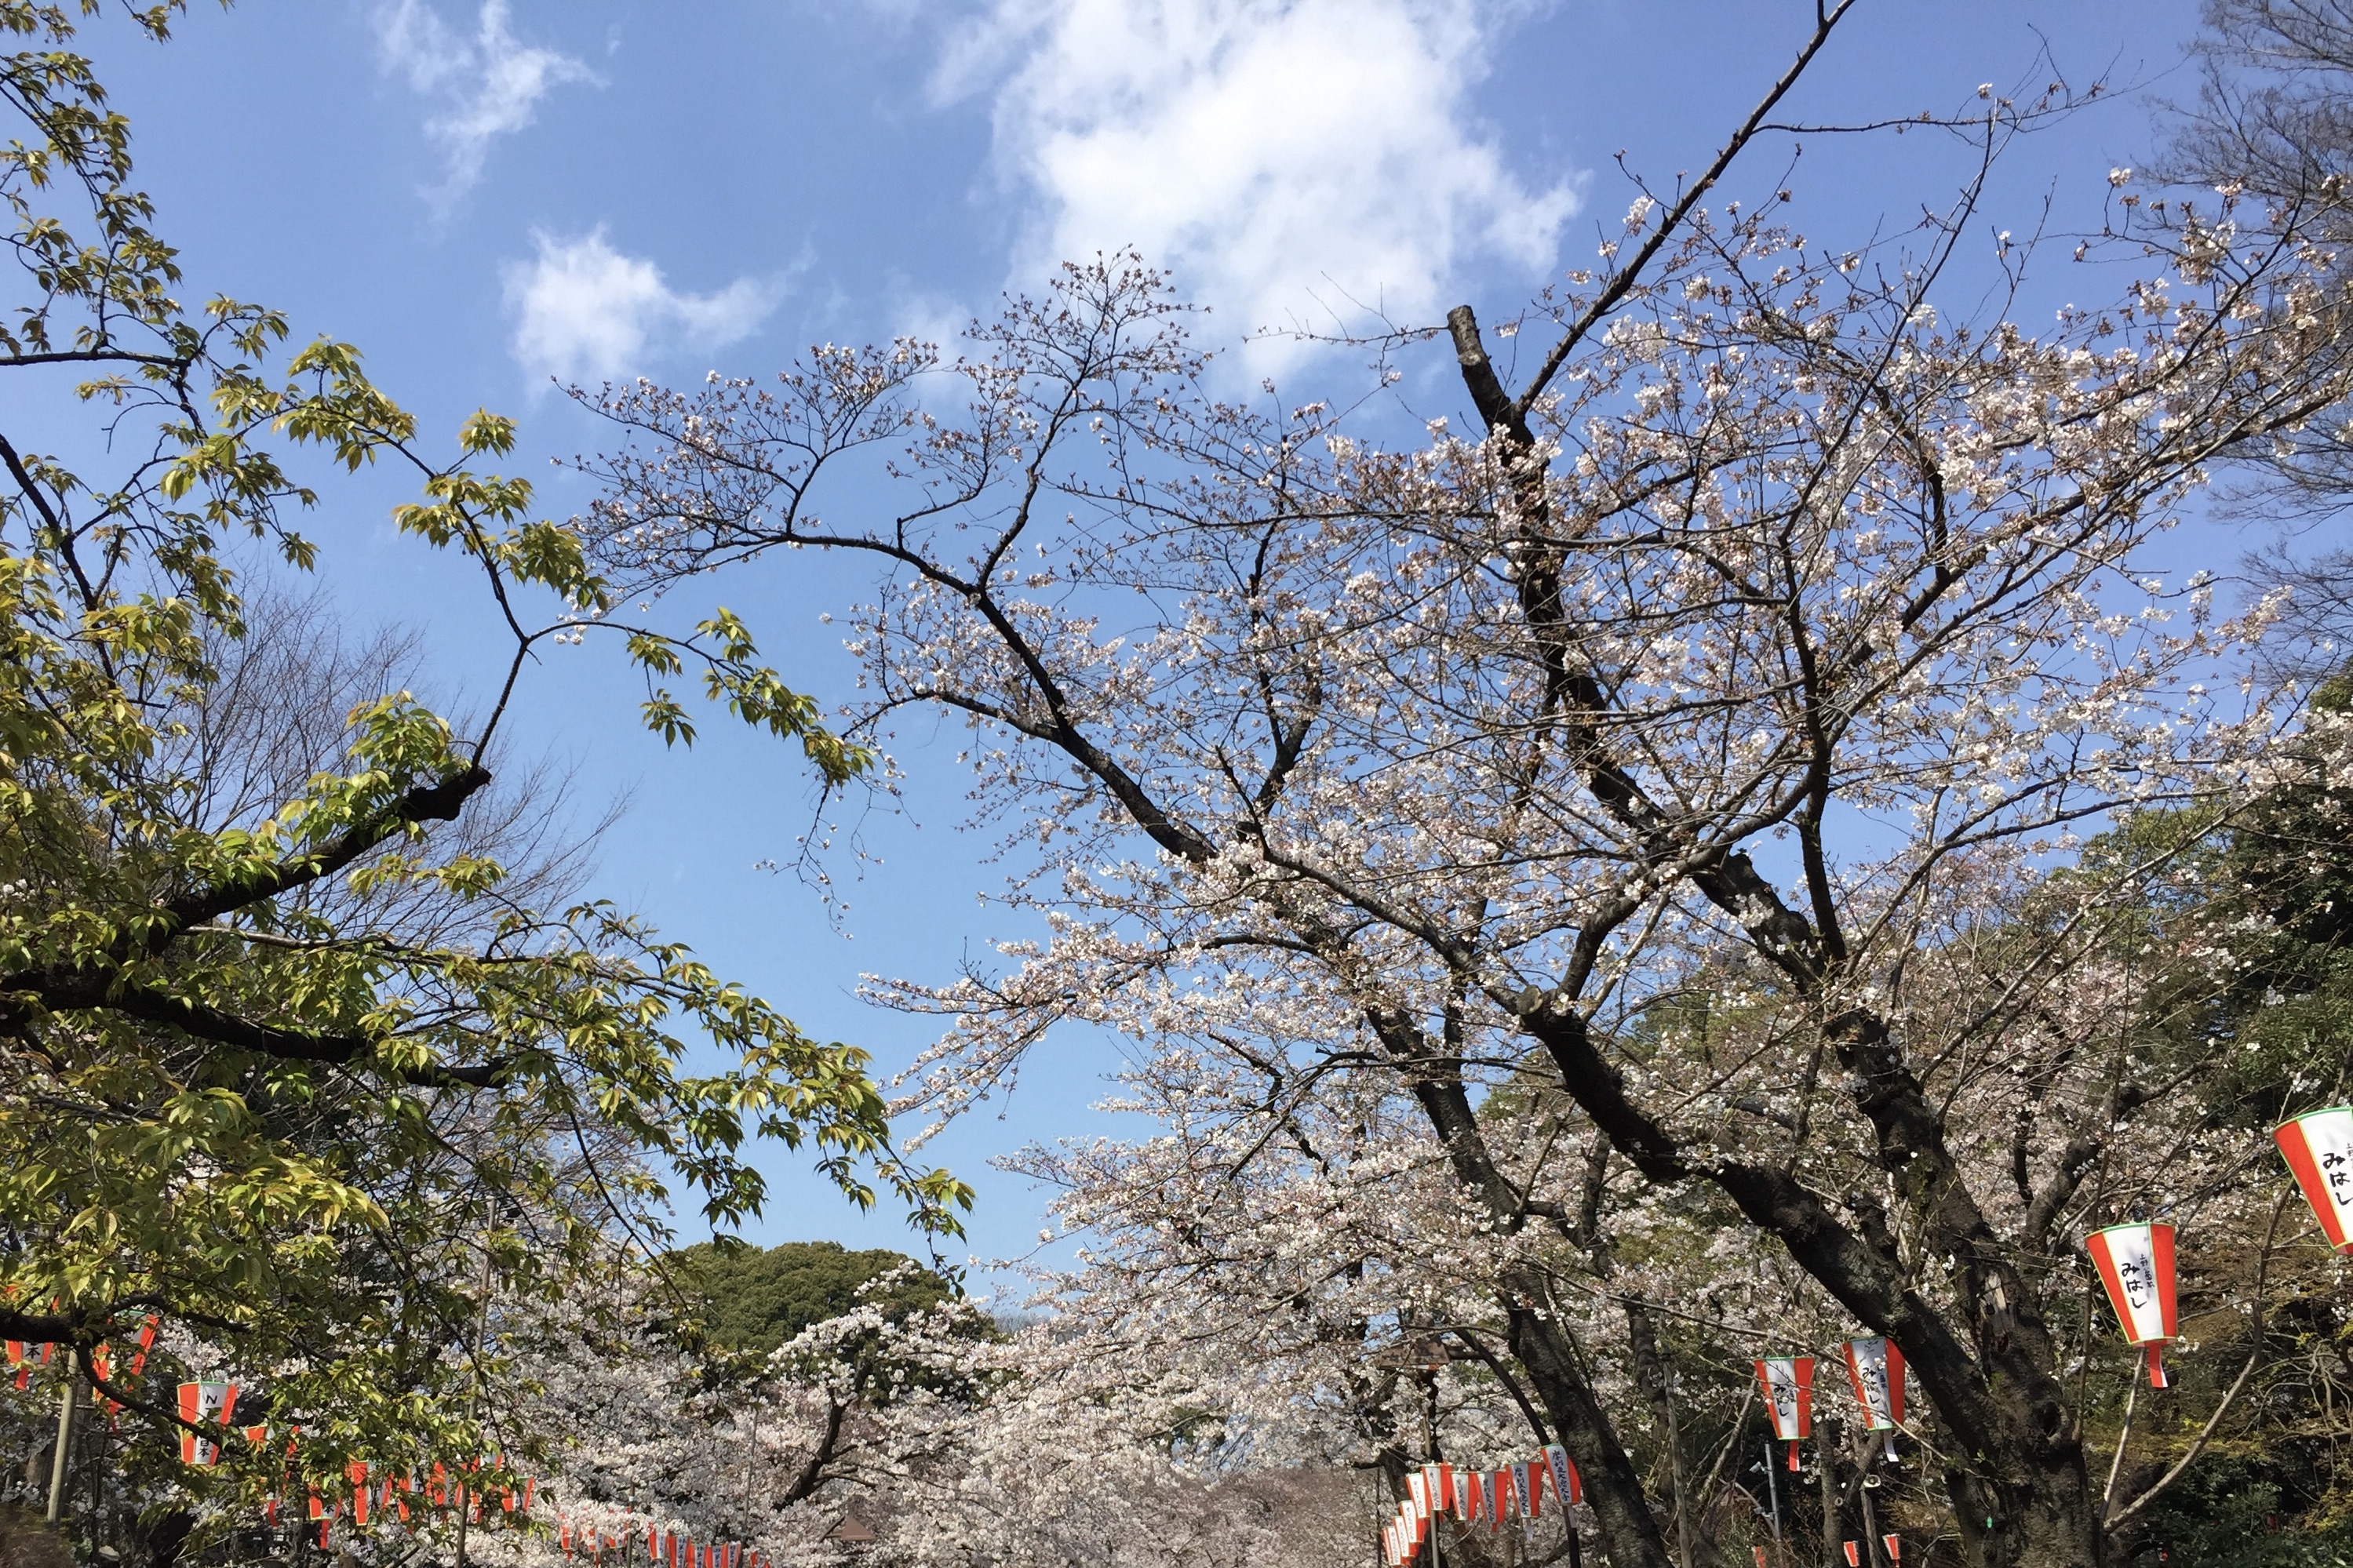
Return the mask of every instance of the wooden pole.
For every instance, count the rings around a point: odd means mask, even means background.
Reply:
[[[74,1432],[74,1418],[79,1392],[79,1374],[77,1370],[67,1378],[60,1405],[47,1510],[47,1521],[56,1525],[61,1518],[66,1482],[69,1472],[69,1452]]]

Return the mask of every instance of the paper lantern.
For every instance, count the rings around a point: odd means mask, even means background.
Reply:
[[[1543,1451],[1554,1497],[1566,1508],[1575,1506],[1582,1501],[1581,1476],[1563,1446],[1546,1445]]]
[[[2114,1226],[2094,1233],[2084,1239],[2128,1343],[2145,1348],[2150,1386],[2164,1389],[2168,1384],[2161,1361],[2162,1343],[2177,1337],[2173,1226],[2158,1222]]]
[[[369,1468],[365,1462],[353,1461],[346,1467],[346,1474],[353,1485],[353,1510],[354,1526],[363,1528],[367,1524],[370,1515],[371,1491],[368,1483]]]
[[[1453,1475],[1451,1479],[1458,1518],[1466,1523],[1480,1517],[1482,1496],[1477,1472],[1465,1468]]]
[[[1902,1426],[1905,1413],[1904,1360],[1900,1348],[1883,1336],[1855,1339],[1845,1343],[1844,1355],[1856,1399],[1864,1411],[1869,1429],[1888,1434],[1884,1440],[1886,1455],[1891,1462],[1897,1458],[1893,1433]]]
[[[1754,1363],[1776,1437],[1789,1443],[1787,1466],[1792,1472],[1799,1468],[1799,1440],[1810,1436],[1811,1396],[1814,1358],[1802,1356],[1760,1358]]]
[[[2273,1133],[2331,1247],[2353,1252],[2353,1105],[2339,1105],[2310,1112],[2280,1124]]]
[[[135,1378],[142,1375],[144,1363],[156,1340],[160,1326],[160,1317],[151,1314],[143,1325],[130,1368],[130,1375]]]
[[[237,1387],[226,1382],[200,1381],[178,1384],[178,1412],[183,1422],[196,1426],[216,1425],[226,1428],[231,1420]],[[184,1430],[181,1435],[181,1462],[200,1467],[215,1466],[219,1457],[219,1442],[195,1432]]]
[[[1850,1568],[1862,1568],[1860,1552],[1860,1544],[1858,1541],[1849,1540],[1842,1542],[1845,1559]]]
[[[1429,1510],[1429,1499],[1433,1477],[1429,1467],[1410,1472],[1407,1476],[1409,1500],[1417,1513],[1426,1514]]]
[[[1492,1531],[1500,1530],[1504,1514],[1511,1505],[1511,1486],[1508,1469],[1498,1469],[1485,1474],[1482,1479],[1482,1496]]]
[[[1756,1568],[1768,1568],[1767,1554],[1765,1546],[1756,1544],[1752,1549]]]
[[[1529,1462],[1514,1462],[1510,1468],[1511,1482],[1517,1511],[1523,1521],[1535,1517],[1537,1504],[1536,1487],[1541,1473]]]
[[[54,1345],[47,1343],[30,1344],[26,1342],[6,1341],[5,1352],[8,1363],[15,1371],[15,1387],[21,1391],[29,1388],[33,1366],[46,1365],[51,1358]]]
[[[1892,1564],[1900,1562],[1901,1552],[1901,1544],[1900,1538],[1896,1533],[1883,1533],[1881,1538],[1882,1545],[1888,1562]]]

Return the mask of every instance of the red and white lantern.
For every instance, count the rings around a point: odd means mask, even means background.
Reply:
[[[1882,1336],[1848,1341],[1843,1352],[1856,1398],[1865,1414],[1868,1429],[1887,1434],[1883,1443],[1890,1462],[1897,1458],[1893,1433],[1901,1426],[1905,1413],[1904,1360],[1900,1348]]]
[[[1863,1568],[1861,1556],[1859,1541],[1848,1540],[1842,1542],[1844,1557],[1850,1568]]]
[[[2157,1222],[2110,1226],[2086,1237],[2084,1244],[2094,1260],[2128,1343],[2145,1348],[2150,1386],[2159,1388],[2168,1386],[2161,1361],[2161,1345],[2177,1337],[2175,1289],[2174,1226]]]
[[[1766,1357],[1754,1362],[1776,1437],[1789,1443],[1787,1467],[1793,1471],[1799,1469],[1799,1440],[1810,1436],[1811,1400],[1814,1357]]]
[[[197,1426],[213,1426],[226,1428],[231,1420],[237,1390],[236,1385],[225,1382],[201,1381],[178,1384],[178,1412],[182,1421]],[[220,1448],[219,1440],[185,1429],[181,1435],[182,1463],[208,1468],[218,1462]]]
[[[1901,1553],[1901,1541],[1899,1535],[1891,1532],[1883,1534],[1881,1538],[1883,1549],[1889,1563],[1894,1564],[1900,1563]]]
[[[1537,1512],[1542,1471],[1529,1462],[1515,1462],[1510,1466],[1511,1483],[1518,1514],[1524,1521],[1535,1518]]]
[[[46,1342],[35,1344],[26,1342],[8,1341],[5,1342],[7,1363],[15,1371],[15,1387],[20,1391],[29,1388],[33,1366],[46,1365],[51,1358],[54,1345]]]
[[[133,1379],[142,1375],[144,1363],[154,1344],[160,1330],[160,1317],[151,1314],[146,1320],[139,1338],[136,1350],[130,1364],[129,1373]]]
[[[2332,1247],[2353,1252],[2353,1105],[2338,1105],[2306,1113],[2275,1127],[2273,1134]]]
[[[1492,1531],[1500,1531],[1504,1513],[1511,1506],[1512,1496],[1510,1478],[1508,1469],[1499,1469],[1484,1474],[1482,1484],[1484,1503]]]
[[[1546,1467],[1554,1497],[1566,1508],[1575,1506],[1582,1501],[1581,1476],[1564,1447],[1556,1444],[1546,1446],[1543,1451]]]

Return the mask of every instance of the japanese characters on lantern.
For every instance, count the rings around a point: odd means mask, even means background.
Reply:
[[[178,1384],[178,1413],[182,1421],[195,1426],[208,1426],[225,1429],[231,1421],[237,1391],[236,1385],[225,1382],[199,1381]],[[219,1440],[195,1431],[183,1430],[180,1440],[182,1463],[207,1468],[217,1463],[220,1452]]]
[[[1543,1451],[1554,1496],[1565,1507],[1572,1507],[1582,1501],[1581,1477],[1562,1445],[1547,1445]]]
[[[2332,1247],[2353,1252],[2353,1105],[2339,1105],[2313,1111],[2288,1121],[2274,1130],[2274,1136]]]
[[[1800,1468],[1797,1442],[1811,1435],[1811,1389],[1815,1360],[1810,1356],[1760,1358],[1755,1363],[1768,1415],[1777,1437],[1788,1443],[1788,1466],[1793,1471]]]
[[[1893,1433],[1903,1424],[1905,1410],[1904,1361],[1900,1348],[1886,1338],[1874,1336],[1850,1340],[1844,1347],[1844,1356],[1856,1399],[1864,1411],[1868,1429],[1884,1433],[1885,1452],[1892,1462],[1896,1456]]]
[[[2094,1260],[2128,1343],[2146,1348],[2148,1377],[2152,1388],[2168,1386],[2160,1355],[2163,1343],[2177,1337],[2175,1292],[2174,1227],[2159,1221],[2109,1226],[2086,1237],[2084,1244]]]

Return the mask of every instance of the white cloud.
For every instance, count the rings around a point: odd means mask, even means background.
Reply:
[[[996,150],[1006,169],[1039,198],[1016,265],[1029,278],[1053,261],[1130,244],[1175,270],[1181,287],[1241,317],[1240,327],[1323,326],[1376,306],[1400,321],[1433,321],[1463,268],[1485,260],[1538,274],[1555,259],[1558,229],[1577,205],[1566,183],[1534,189],[1510,172],[1496,143],[1475,126],[1467,101],[1493,35],[1491,0],[995,0],[992,12],[954,41],[934,81],[936,92],[955,98],[994,79]]]
[[[681,293],[670,289],[655,263],[614,250],[601,227],[584,237],[567,239],[535,231],[536,258],[528,263],[509,263],[502,270],[506,304],[517,319],[512,353],[534,380],[595,381],[638,372],[676,346],[712,350],[747,338],[774,310],[782,293],[780,284],[742,278],[712,294]]]
[[[426,121],[427,134],[445,150],[446,179],[430,195],[444,208],[480,181],[492,141],[532,124],[538,101],[560,83],[600,81],[583,62],[555,51],[522,43],[510,29],[508,0],[481,0],[474,36],[460,39],[425,0],[398,0],[377,10],[376,27],[380,56],[386,69],[403,74],[415,92],[446,100],[447,108]]]

